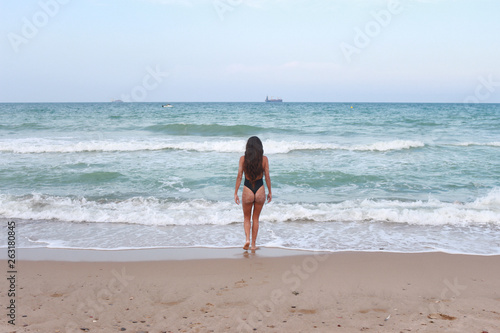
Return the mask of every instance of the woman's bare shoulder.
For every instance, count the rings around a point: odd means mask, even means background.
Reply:
[[[264,155],[263,158],[263,163],[264,165],[268,165],[269,161],[268,162],[268,157]]]

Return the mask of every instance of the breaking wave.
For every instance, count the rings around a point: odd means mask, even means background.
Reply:
[[[33,194],[19,197],[0,194],[0,217],[33,220],[54,220],[80,222],[126,223],[148,225],[225,225],[241,221],[241,208],[231,202],[209,201],[202,199],[178,200],[138,197],[122,200],[91,200],[81,197],[75,198]],[[377,222],[402,223],[421,225],[470,225],[490,223],[500,225],[500,188],[495,188],[486,195],[470,202],[444,202],[434,199],[423,201],[378,200],[349,200],[338,203],[284,203],[274,202],[268,205],[261,215],[261,220],[275,223],[290,222]]]
[[[245,148],[246,140],[206,141],[191,141],[183,142],[161,141],[156,140],[150,141],[140,141],[136,140],[126,141],[116,141],[104,140],[73,142],[59,140],[43,139],[21,139],[0,142],[0,152],[6,152],[26,154],[35,153],[64,153],[87,152],[112,152],[114,151],[121,152],[156,150],[182,150],[204,152],[213,152],[226,153],[243,152]],[[418,141],[402,140],[384,141],[366,144],[350,145],[341,145],[333,143],[322,143],[291,141],[281,141],[267,140],[263,142],[266,154],[283,154],[299,150],[338,150],[382,152],[425,147],[425,143]]]

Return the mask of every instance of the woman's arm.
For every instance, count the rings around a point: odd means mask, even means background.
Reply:
[[[272,198],[271,184],[271,180],[269,170],[269,162],[267,157],[265,155],[263,159],[264,165],[264,170],[265,178],[268,189],[268,193],[267,197],[268,203],[271,202]]]
[[[239,163],[238,172],[236,180],[234,197],[235,203],[240,204],[240,200],[238,196],[238,191],[241,184],[243,172],[244,155],[243,157],[240,157]]]

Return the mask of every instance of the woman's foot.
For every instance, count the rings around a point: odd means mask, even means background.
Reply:
[[[244,250],[248,250],[250,245],[250,241],[246,241],[246,242],[243,248]]]

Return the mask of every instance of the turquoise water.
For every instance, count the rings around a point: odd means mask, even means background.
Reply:
[[[103,249],[205,246],[212,247],[239,247],[244,239],[241,208],[232,201],[239,156],[243,154],[246,140],[254,134],[261,138],[270,161],[274,201],[263,208],[258,244],[262,246],[334,251],[342,250],[417,252],[438,250],[457,253],[500,254],[500,104],[460,104],[224,103],[178,103],[166,110],[158,103],[58,103],[54,104],[0,104],[0,220],[17,220],[19,247],[98,248]],[[6,247],[6,239],[0,239],[0,246]]]

